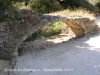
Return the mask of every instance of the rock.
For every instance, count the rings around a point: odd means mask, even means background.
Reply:
[[[9,73],[10,72],[6,70],[8,69],[12,69],[12,67],[10,63],[12,62],[5,60],[0,60],[0,75],[8,75]]]
[[[76,23],[64,20],[63,22],[67,24],[69,27],[70,28],[69,33],[70,34],[75,37],[83,37],[84,35],[84,29],[81,27]]]

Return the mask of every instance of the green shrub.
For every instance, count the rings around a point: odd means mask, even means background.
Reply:
[[[35,0],[33,1],[34,3],[33,7],[32,5],[33,10],[38,12],[45,13],[50,13],[48,12],[52,11],[53,3],[55,1],[51,0]]]
[[[62,22],[56,22],[52,24],[51,25],[42,27],[42,28],[35,32],[28,38],[24,41],[29,41],[43,38],[48,37],[55,35],[60,34],[64,27],[64,23]]]
[[[96,10],[96,14],[99,15],[100,15],[100,1],[99,1],[95,4]]]
[[[97,4],[96,2],[96,8],[97,6],[100,11],[100,0]]]
[[[12,0],[0,0],[0,10],[8,9],[12,4]]]
[[[94,7],[88,0],[58,0],[63,7],[66,8],[74,9],[75,8],[81,8],[79,7],[85,8],[91,11],[94,11],[95,8]]]
[[[4,11],[2,10],[6,9],[4,10],[14,10],[15,8],[13,6],[14,3],[19,2],[25,2],[26,4],[31,0],[0,0],[0,10]]]

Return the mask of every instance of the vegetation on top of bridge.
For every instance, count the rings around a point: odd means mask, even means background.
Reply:
[[[72,11],[73,13],[73,9],[75,12],[77,8],[78,9],[77,13],[77,15],[75,14],[77,16],[81,15],[78,13],[80,11],[84,12],[85,13],[88,13],[88,11],[93,13],[97,14],[100,13],[100,0],[0,0],[0,21],[6,20],[6,18],[9,19],[12,19],[13,15],[15,11],[19,11],[23,9],[29,10],[35,12],[39,12],[44,13],[42,14],[49,13],[58,11],[62,11],[63,13],[63,9],[65,13],[66,9],[69,13],[70,14],[66,16],[69,16]],[[10,18],[7,17],[7,14],[9,14],[9,10],[10,11],[13,11],[11,15],[8,16],[10,16]],[[84,11],[83,9],[87,10],[87,12],[85,12]]]
[[[18,9],[23,8],[21,7],[25,8],[29,8],[30,6],[30,10],[36,11],[44,13],[47,13],[59,10],[61,8],[59,6],[60,6],[64,9],[69,9],[80,8],[78,7],[84,8],[90,11],[95,11],[96,12],[100,11],[100,0],[0,0],[0,10],[9,9],[9,10],[13,10],[18,7]],[[56,5],[58,4],[60,5],[58,6]]]

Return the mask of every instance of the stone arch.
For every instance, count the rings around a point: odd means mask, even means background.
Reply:
[[[19,13],[21,14],[17,14],[19,15],[15,17],[15,20],[8,21],[2,22],[0,24],[0,35],[1,33],[0,38],[0,59],[3,59],[8,60],[15,56],[18,56],[18,52],[17,47],[29,36],[35,31],[36,31],[42,27],[46,25],[49,25],[54,22],[61,21],[65,23],[69,26],[73,33],[75,37],[81,37],[85,34],[84,33],[90,32],[94,30],[96,30],[96,26],[95,19],[91,20],[88,18],[69,18],[65,16],[63,17],[60,15],[44,15],[37,13],[29,13],[29,15],[25,13]]]

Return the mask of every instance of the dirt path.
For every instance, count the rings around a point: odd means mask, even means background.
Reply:
[[[16,62],[15,67],[15,69],[18,69],[9,75],[100,75],[100,31],[97,31],[99,32],[94,35],[94,33],[89,34],[84,37],[83,38],[70,40],[70,41],[59,44],[57,44],[57,45],[50,48],[46,48],[43,50],[37,51],[33,51],[30,53],[28,53],[16,58],[14,61]],[[97,21],[100,26],[100,17],[97,17]],[[16,71],[18,70],[28,70],[26,71]]]

